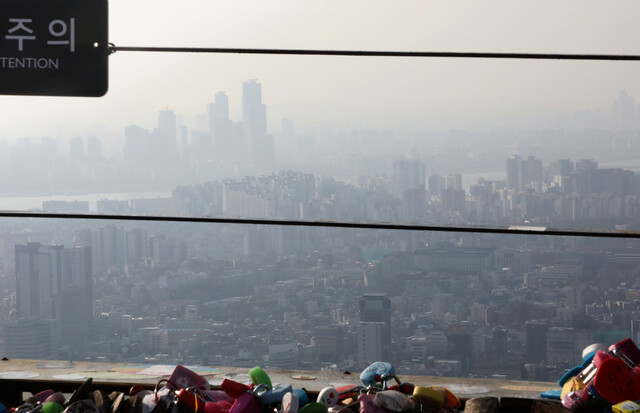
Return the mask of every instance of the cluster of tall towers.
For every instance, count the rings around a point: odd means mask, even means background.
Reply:
[[[197,165],[200,169],[209,168],[214,165],[242,164],[247,173],[258,174],[272,172],[274,160],[274,139],[267,131],[266,105],[262,101],[262,85],[253,79],[243,82],[242,107],[242,120],[234,123],[229,114],[229,98],[225,92],[216,92],[214,102],[208,104],[206,114],[207,120],[205,128],[191,130],[181,125],[173,110],[163,110],[159,112],[158,127],[150,132],[139,126],[133,125],[125,127],[125,159],[134,167],[141,167],[147,171],[151,170],[154,176],[161,177],[165,174],[168,178],[180,173],[177,165],[182,161],[191,166]]]
[[[267,131],[266,105],[262,101],[262,91],[261,84],[254,79],[243,82],[242,107],[242,121],[235,123],[229,118],[229,100],[225,92],[216,93],[214,102],[208,105],[209,135],[212,140],[215,157],[219,159],[234,159],[246,162],[258,172],[270,171],[273,167],[274,147],[273,137]]]

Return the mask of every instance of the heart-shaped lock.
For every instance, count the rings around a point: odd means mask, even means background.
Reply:
[[[640,368],[635,368],[632,371],[622,360],[612,357],[603,361],[598,368],[594,379],[590,386],[590,392],[612,404],[616,404],[628,400],[638,400],[640,397]]]

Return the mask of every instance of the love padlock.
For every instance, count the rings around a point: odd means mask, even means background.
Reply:
[[[273,387],[270,378],[266,372],[261,368],[261,367],[257,366],[249,371],[249,375],[251,380],[254,385],[264,384],[271,390]]]
[[[293,392],[289,392],[284,395],[281,403],[281,407],[278,413],[298,413],[299,407],[299,400],[297,396]]]
[[[328,407],[333,407],[338,406],[339,400],[339,393],[337,389],[333,387],[324,387],[319,393],[317,397],[317,402],[321,403]]]
[[[364,370],[360,373],[360,379],[365,386],[371,386],[379,383],[382,377],[390,375],[395,375],[395,371],[393,367],[390,363],[386,362],[375,362],[370,365]]]
[[[284,385],[280,384],[271,390],[269,390],[265,384],[261,384],[254,390],[254,394],[258,397],[260,404],[267,405],[267,406],[282,402],[284,395],[288,393],[292,393],[293,390],[291,385]]]

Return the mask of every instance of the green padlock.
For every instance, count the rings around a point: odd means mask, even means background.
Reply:
[[[257,366],[249,371],[249,375],[251,380],[254,385],[265,384],[271,391],[273,388],[272,383],[269,377],[265,371],[261,367]]]
[[[47,402],[42,405],[42,413],[60,413],[64,411],[64,407],[60,404],[56,402]]]
[[[326,413],[329,411],[328,410],[327,406],[321,403],[317,402],[310,402],[300,409],[299,413]]]

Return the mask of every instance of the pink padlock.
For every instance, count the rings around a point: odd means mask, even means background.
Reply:
[[[55,393],[55,391],[51,389],[47,390],[44,390],[34,395],[35,398],[41,403],[43,403],[47,398]]]
[[[229,411],[229,413],[261,413],[261,410],[255,396],[251,393],[244,393],[238,397]]]
[[[203,413],[229,413],[233,403],[226,401],[221,401],[217,402],[207,401],[204,406]]]
[[[386,410],[375,402],[375,395],[371,394],[362,394],[358,396],[359,408],[359,413],[388,413]]]

